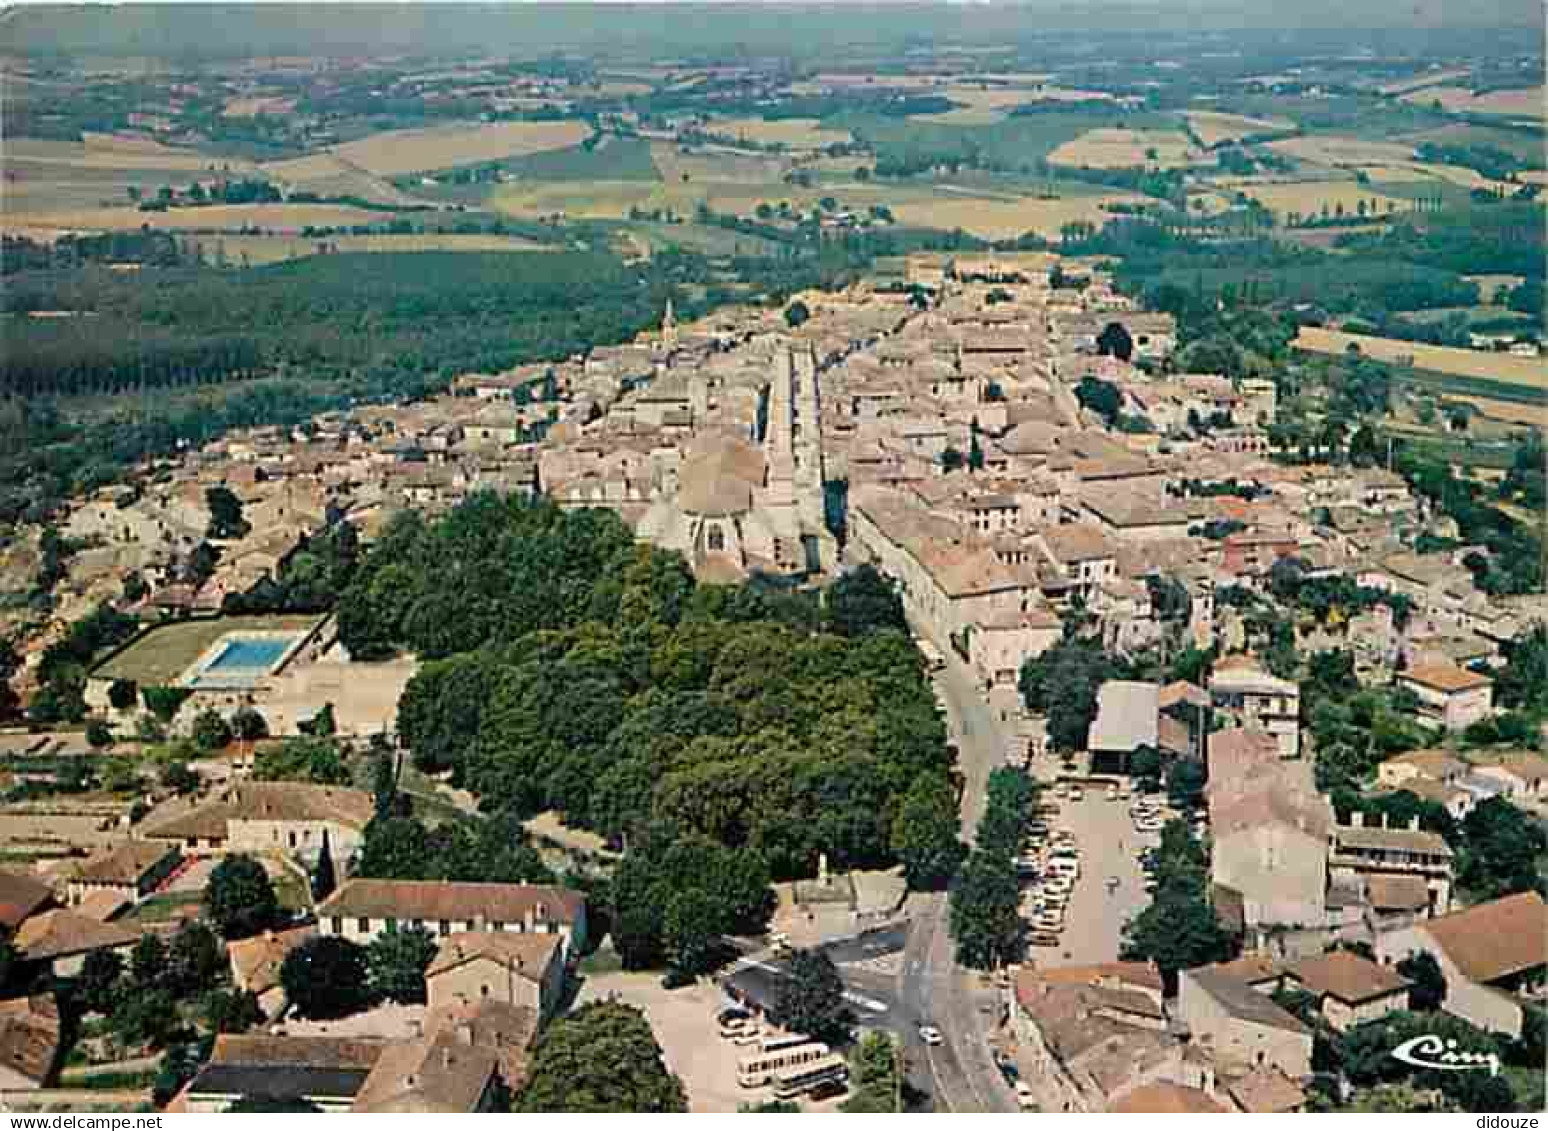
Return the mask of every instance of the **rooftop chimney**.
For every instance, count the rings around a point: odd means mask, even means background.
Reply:
[[[1363,827],[1364,823],[1364,814],[1360,811],[1353,811],[1351,814],[1351,826],[1357,828]]]
[[[1408,826],[1410,831],[1420,831],[1420,819],[1418,815],[1415,815],[1410,818]]]

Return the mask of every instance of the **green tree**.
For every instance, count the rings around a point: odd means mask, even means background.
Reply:
[[[968,856],[952,892],[950,920],[959,963],[977,969],[986,970],[1012,961],[1017,953],[1022,926],[1018,911],[1019,893],[1013,862],[981,848]]]
[[[367,963],[370,987],[377,996],[405,1004],[422,1004],[426,999],[425,972],[437,953],[437,944],[430,932],[421,926],[413,925],[379,934],[367,947]]]
[[[119,678],[114,680],[109,686],[108,695],[110,704],[116,709],[121,711],[130,709],[137,703],[139,692],[138,685],[132,680]]]
[[[1535,861],[1548,847],[1548,833],[1519,808],[1502,798],[1494,796],[1474,807],[1462,821],[1464,848],[1457,881],[1481,899],[1536,889],[1540,883]]]
[[[314,901],[320,903],[333,893],[337,885],[337,878],[327,830],[325,828],[317,862],[311,878],[312,894]]]
[[[902,1110],[901,1049],[889,1033],[871,1031],[863,1034],[851,1056],[851,1096],[840,1107],[846,1113],[896,1113]]]
[[[810,319],[811,311],[803,301],[797,300],[789,305],[786,309],[784,315],[787,325],[792,329],[798,328]]]
[[[144,1045],[154,1048],[165,1048],[183,1029],[174,996],[166,989],[141,987],[135,992],[122,995],[109,1020],[110,1029],[127,1045]]]
[[[108,1014],[112,1012],[120,995],[120,978],[123,972],[123,961],[117,953],[109,950],[94,950],[86,956],[74,987],[75,997],[88,1012]]]
[[[207,709],[199,714],[194,720],[191,735],[196,746],[202,751],[210,751],[222,748],[231,741],[232,733],[229,725],[224,717],[215,709]]]
[[[668,1069],[644,1013],[632,1006],[615,1001],[591,1002],[552,1024],[533,1050],[530,1075],[514,1106],[519,1111],[537,1113],[677,1113],[687,1111],[687,1098],[681,1080]]]
[[[207,994],[203,1001],[203,1014],[206,1027],[213,1033],[243,1033],[264,1021],[264,1016],[256,995],[249,991],[234,989],[217,989]]]
[[[244,937],[270,926],[279,919],[279,906],[272,883],[262,864],[253,857],[241,853],[225,856],[211,873],[205,891],[204,900],[206,911],[222,935],[228,939]]]
[[[182,998],[210,988],[226,969],[226,960],[218,939],[208,927],[198,922],[188,922],[180,926],[167,947],[165,985]]]
[[[848,1040],[854,1016],[843,998],[843,985],[836,967],[825,952],[814,950],[794,950],[786,961],[786,975],[781,981],[770,1014],[771,1021],[783,1028],[831,1044],[842,1044]]]
[[[841,575],[828,589],[826,597],[826,619],[830,630],[847,637],[856,638],[878,630],[908,631],[902,600],[891,583],[867,562]]]
[[[348,785],[352,779],[350,769],[338,744],[326,738],[301,736],[286,739],[279,743],[265,747],[254,760],[253,777],[258,780],[289,780],[334,785]]]
[[[207,488],[205,498],[210,515],[207,537],[218,540],[238,539],[248,533],[252,526],[244,519],[242,502],[230,489],[222,485]]]
[[[146,934],[137,941],[130,953],[130,973],[135,986],[141,987],[159,984],[167,973],[167,955],[166,946],[158,935]]]
[[[1106,324],[1096,340],[1098,355],[1111,355],[1123,361],[1129,361],[1133,354],[1134,343],[1127,329],[1119,322],[1114,321]]]
[[[1446,994],[1446,980],[1437,960],[1429,952],[1419,951],[1397,963],[1396,972],[1413,983],[1409,999],[1410,1008],[1420,1013],[1440,1009]]]
[[[966,854],[966,849],[958,837],[959,821],[956,799],[949,785],[935,778],[920,778],[910,788],[892,825],[891,844],[893,852],[903,864],[910,887],[916,890],[939,890],[951,881]]]
[[[318,936],[303,943],[287,954],[281,966],[280,979],[287,999],[302,1017],[312,1020],[325,1020],[347,1016],[364,1008],[370,1003],[371,997],[366,950],[347,939],[337,936]]]
[[[1406,1083],[1390,1083],[1356,1091],[1348,1111],[1363,1113],[1453,1113],[1461,1110],[1439,1093],[1431,1089],[1422,1089]]]
[[[252,742],[268,736],[268,725],[263,715],[249,706],[243,706],[232,715],[229,724],[233,737],[238,740]]]

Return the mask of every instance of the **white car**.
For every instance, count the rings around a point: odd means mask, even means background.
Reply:
[[[943,1038],[938,1029],[927,1024],[919,1027],[918,1032],[920,1039],[925,1045],[933,1047],[943,1044]]]

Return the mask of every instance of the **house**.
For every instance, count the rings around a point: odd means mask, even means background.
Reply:
[[[1107,1109],[1115,1113],[1204,1114],[1227,1113],[1233,1109],[1223,1105],[1203,1090],[1162,1081],[1139,1086]]]
[[[497,1096],[499,1059],[493,1051],[473,1044],[470,1035],[454,1028],[429,1039],[387,1044],[358,1090],[350,1109],[357,1113],[465,1114],[490,1111]]]
[[[88,897],[106,892],[117,896],[122,904],[137,904],[173,872],[183,859],[178,846],[151,840],[129,840],[116,847],[95,855],[83,863],[67,884],[67,898],[70,905],[79,907]]]
[[[530,1069],[530,1055],[537,1038],[542,1019],[536,1011],[490,998],[472,1002],[444,1005],[430,1009],[425,1019],[425,1035],[435,1037],[446,1031],[456,1031],[460,1037],[476,1046],[491,1050],[497,1058],[499,1075],[511,1092],[519,1091],[527,1079]]]
[[[1375,949],[1379,961],[1389,966],[1423,951],[1436,959],[1447,982],[1443,1009],[1479,1028],[1520,1038],[1525,1001],[1540,994],[1548,978],[1548,907],[1539,893],[1526,891],[1377,935]]]
[[[0,871],[0,928],[12,933],[30,916],[47,907],[53,900],[53,891],[48,885],[29,877],[6,871]]]
[[[1190,1032],[1193,1040],[1210,1052],[1220,1066],[1234,1065],[1247,1068],[1267,1066],[1276,1068],[1295,1080],[1311,1074],[1312,1031],[1298,1019],[1263,994],[1210,966],[1179,972],[1178,1015]]]
[[[1493,707],[1493,681],[1489,676],[1466,669],[1449,662],[1437,662],[1413,667],[1397,674],[1398,687],[1408,689],[1418,698],[1420,714],[1450,731],[1459,731],[1489,716]]]
[[[374,815],[375,805],[369,792],[342,787],[291,782],[261,782],[246,780],[230,787],[222,796],[145,830],[144,837],[152,842],[173,843],[192,855],[234,852],[253,854],[278,851],[293,856],[310,867],[316,865],[325,842],[337,869],[343,873],[359,848],[365,828]]]
[[[1443,915],[1449,912],[1453,874],[1453,851],[1439,834],[1420,829],[1417,815],[1406,828],[1386,827],[1384,813],[1378,825],[1367,824],[1364,813],[1356,811],[1350,814],[1351,824],[1334,826],[1331,837],[1330,877],[1357,889],[1377,875],[1405,875],[1422,877],[1427,885],[1430,914]]]
[[[491,999],[534,1010],[542,1019],[550,1016],[562,995],[565,975],[564,948],[559,935],[519,933],[507,931],[458,932],[442,939],[438,952],[425,971],[428,1004],[432,1008]]]
[[[45,1086],[53,1075],[61,1045],[61,1022],[57,1003],[51,994],[35,994],[0,1001],[0,1092],[35,1090]]]
[[[1548,760],[1531,753],[1495,754],[1474,763],[1474,771],[1477,775],[1500,783],[1506,798],[1516,803],[1548,800]]]
[[[1427,749],[1411,751],[1388,758],[1377,767],[1377,780],[1380,785],[1394,789],[1404,788],[1418,777],[1452,785],[1468,773],[1468,764],[1447,751]]]
[[[1328,831],[1332,824],[1331,808],[1320,795],[1284,787],[1276,778],[1249,793],[1218,801],[1211,797],[1210,826],[1214,843],[1210,861],[1213,886],[1234,893],[1241,908],[1244,929],[1281,925],[1321,927],[1326,919],[1326,893],[1328,878]]]
[[[398,926],[420,925],[443,939],[459,932],[507,931],[558,935],[563,941],[566,961],[586,947],[586,906],[584,894],[564,887],[516,884],[349,879],[316,909],[320,932],[365,943]]]
[[[1295,683],[1272,676],[1255,662],[1243,656],[1222,661],[1216,668],[1209,681],[1209,690],[1214,710],[1240,726],[1272,733],[1279,743],[1282,758],[1299,757],[1299,688]]]
[[[237,988],[254,994],[265,1015],[273,1019],[282,1012],[286,1000],[280,974],[285,958],[292,950],[317,936],[316,927],[307,926],[278,931],[267,930],[250,938],[231,941],[226,945],[234,984]]]
[[[97,921],[70,909],[55,909],[31,917],[22,924],[11,940],[23,962],[49,965],[55,975],[68,976],[78,973],[87,955],[97,950],[110,950],[126,954],[141,938],[140,932],[118,924]]]
[[[377,1040],[317,1036],[221,1035],[217,1036],[209,1060],[187,1086],[175,1106],[183,1112],[198,1114],[224,1112],[244,1097],[281,1102],[306,1101],[329,1113],[348,1111],[387,1045]]]
[[[1335,951],[1289,963],[1284,972],[1285,988],[1304,991],[1315,998],[1319,1011],[1331,1027],[1341,1032],[1355,1025],[1379,1019],[1393,1012],[1408,1008],[1411,983],[1393,970],[1347,950]]]

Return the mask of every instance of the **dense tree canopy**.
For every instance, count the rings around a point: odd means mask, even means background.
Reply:
[[[553,1023],[534,1048],[530,1075],[514,1106],[520,1111],[542,1113],[599,1112],[637,1114],[687,1111],[687,1099],[681,1080],[668,1069],[645,1014],[633,1006],[611,1001],[589,1003]]]
[[[776,877],[809,873],[822,852],[838,867],[893,863],[893,826],[905,794],[921,777],[944,783],[951,763],[943,726],[915,647],[905,634],[887,626],[897,607],[858,590],[837,600],[846,636],[824,633],[822,607],[798,593],[696,585],[678,556],[638,545],[614,514],[485,495],[433,523],[411,516],[394,523],[362,562],[340,605],[340,632],[353,654],[382,654],[403,645],[432,660],[406,690],[400,723],[416,762],[428,769],[447,769],[489,809],[524,815],[554,808],[569,822],[620,840],[660,817],[726,846],[752,849]]]

